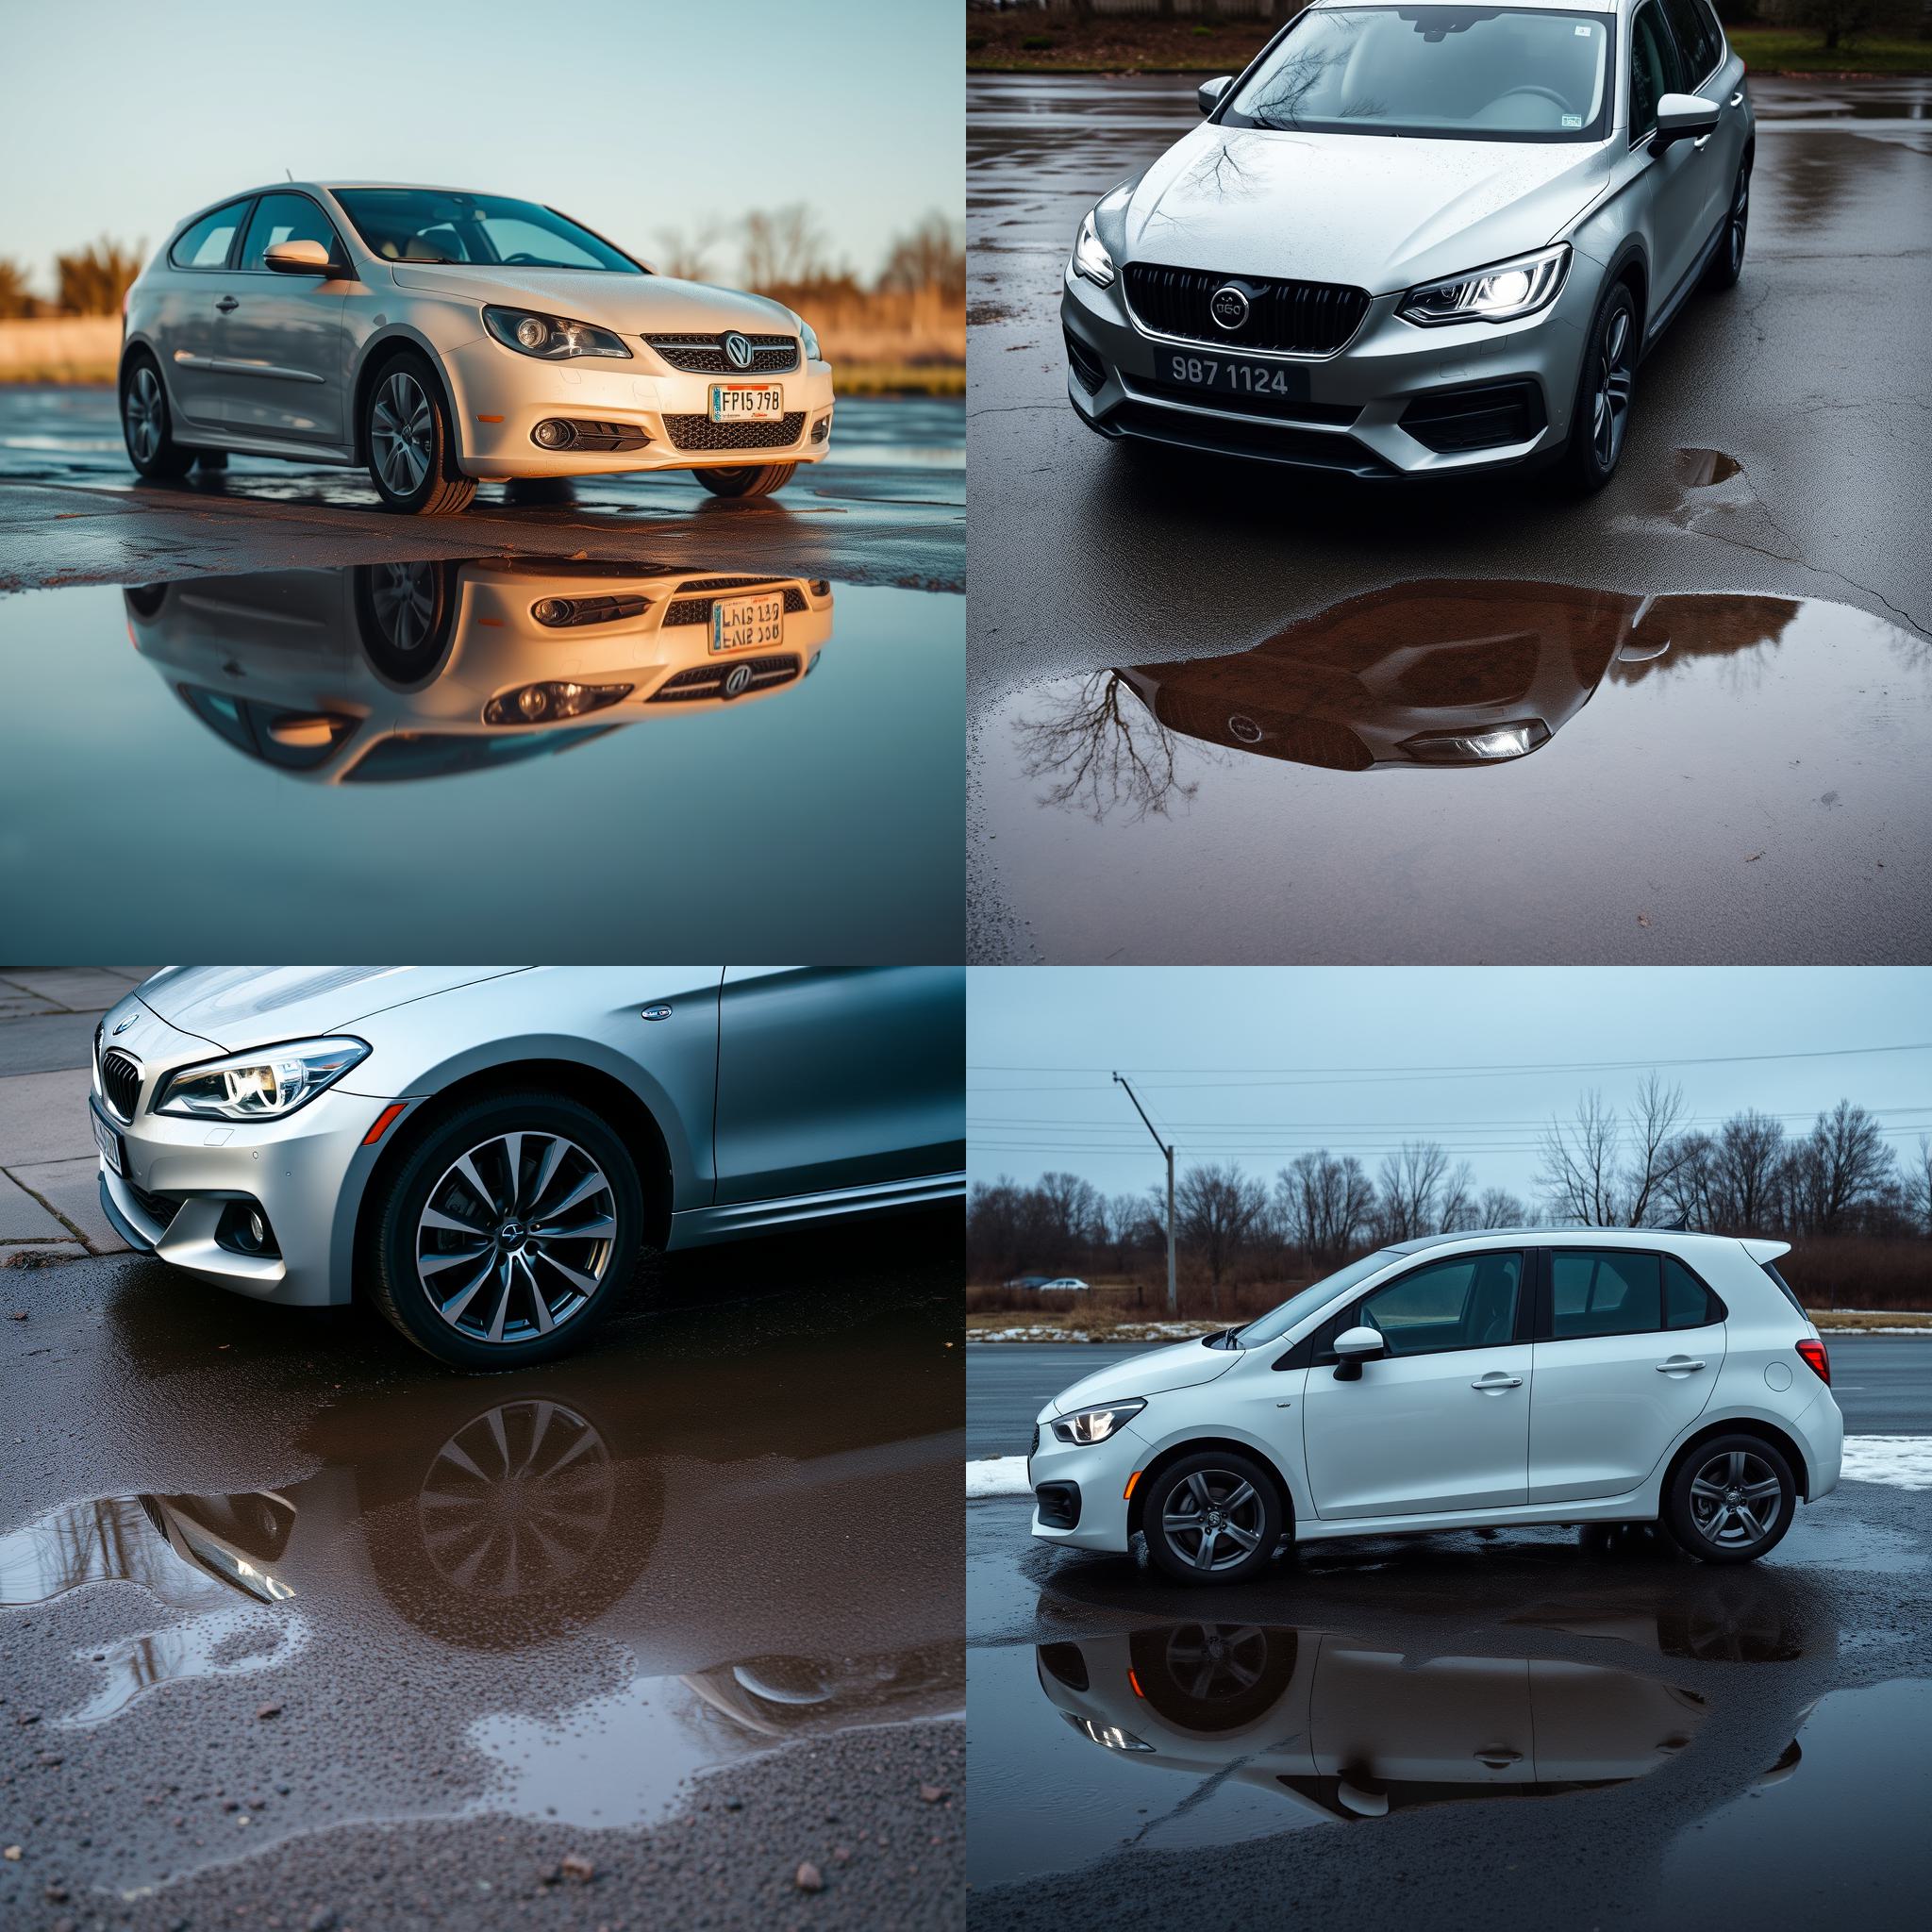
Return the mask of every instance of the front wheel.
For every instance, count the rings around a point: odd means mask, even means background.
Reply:
[[[1639,347],[1636,303],[1627,285],[1619,281],[1604,292],[1587,339],[1583,364],[1572,413],[1567,459],[1570,485],[1578,495],[1592,494],[1607,484],[1621,459],[1634,390],[1634,377]]]
[[[751,498],[771,494],[788,483],[798,466],[794,463],[779,463],[752,467],[694,469],[692,474],[697,481],[711,493],[725,498]]]
[[[1686,1457],[1672,1479],[1665,1502],[1667,1526],[1687,1554],[1709,1563],[1740,1563],[1755,1560],[1774,1548],[1785,1536],[1795,1511],[1796,1487],[1790,1465],[1778,1450],[1757,1436],[1735,1434],[1713,1439]]]
[[[468,508],[475,493],[475,481],[460,473],[457,463],[457,443],[440,386],[422,357],[411,353],[396,357],[379,372],[364,406],[363,435],[370,475],[386,508],[408,514],[456,514]]]
[[[1733,288],[1740,277],[1746,244],[1749,209],[1750,175],[1748,162],[1740,161],[1725,223],[1724,232],[1707,271],[1706,286],[1716,292]]]
[[[119,391],[125,441],[131,462],[142,478],[172,479],[185,475],[195,460],[196,453],[174,441],[172,417],[163,385],[155,363],[143,353],[133,357],[124,368]]]
[[[1245,1581],[1258,1574],[1271,1558],[1283,1530],[1282,1504],[1273,1476],[1255,1460],[1234,1451],[1212,1450],[1185,1456],[1160,1473],[1144,1500],[1142,1521],[1151,1560],[1170,1577],[1189,1584],[1217,1584]]]
[[[575,1100],[534,1091],[516,1091],[473,1103],[422,1135],[389,1179],[374,1216],[373,1296],[385,1316],[412,1342],[453,1367],[506,1371],[550,1360],[578,1346],[606,1316],[633,1274],[642,1243],[643,1198],[638,1169],[624,1142],[602,1118]]]

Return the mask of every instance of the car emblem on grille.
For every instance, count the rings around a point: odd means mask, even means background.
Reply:
[[[1230,283],[1222,286],[1213,292],[1209,304],[1210,314],[1216,325],[1224,330],[1232,331],[1240,328],[1248,318],[1250,308],[1249,298],[1241,289]]]
[[[726,358],[733,368],[746,371],[751,367],[754,352],[749,340],[741,333],[731,331],[723,336],[723,347]]]
[[[133,1023],[133,1016],[130,1015],[117,1024],[112,1032],[112,1037],[118,1037],[129,1028]]]
[[[724,691],[725,696],[734,697],[742,693],[751,685],[753,674],[750,667],[742,663],[732,668],[724,682]]]

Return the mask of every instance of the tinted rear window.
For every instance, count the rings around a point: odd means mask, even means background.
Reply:
[[[1608,1250],[1558,1249],[1552,1251],[1553,1340],[1654,1332],[1662,1326],[1660,1266],[1657,1255]]]
[[[169,251],[169,261],[179,269],[219,269],[225,266],[237,228],[250,203],[244,200],[227,206],[206,216],[187,229]]]
[[[1666,1326],[1674,1329],[1707,1325],[1724,1320],[1726,1312],[1717,1298],[1688,1266],[1674,1257],[1667,1256],[1662,1258]]]
[[[1770,1277],[1791,1306],[1805,1320],[1809,1319],[1799,1297],[1773,1262],[1766,1261],[1759,1264],[1765,1274]]]

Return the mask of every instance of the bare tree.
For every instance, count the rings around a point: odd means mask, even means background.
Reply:
[[[1743,1234],[1764,1229],[1774,1208],[1779,1173],[1787,1157],[1787,1137],[1781,1122],[1756,1110],[1747,1110],[1725,1121],[1716,1139],[1711,1153],[1712,1173],[1711,1226],[1729,1233]]]
[[[742,271],[746,284],[754,290],[799,287],[827,278],[832,274],[824,235],[814,212],[804,203],[793,203],[771,211],[755,211],[744,218],[742,225]]]
[[[1667,1088],[1654,1071],[1640,1085],[1637,1100],[1629,1115],[1629,1129],[1633,1151],[1624,1180],[1629,1225],[1643,1225],[1683,1156],[1676,1133],[1685,1113],[1681,1085]]]
[[[1477,1230],[1523,1227],[1533,1224],[1529,1211],[1522,1201],[1503,1189],[1492,1187],[1483,1191],[1475,1204],[1471,1227]]]
[[[934,290],[949,300],[964,301],[966,258],[961,225],[936,209],[910,231],[893,240],[877,283],[878,289],[914,293]]]
[[[1614,1225],[1620,1223],[1618,1184],[1621,1129],[1616,1112],[1606,1105],[1599,1091],[1592,1090],[1578,1101],[1574,1122],[1567,1128],[1553,1119],[1542,1134],[1540,1183],[1557,1218],[1599,1226]]]
[[[1379,1172],[1376,1209],[1377,1228],[1385,1241],[1394,1241],[1440,1231],[1441,1200],[1450,1176],[1448,1152],[1438,1143],[1412,1141],[1383,1159]]]
[[[1099,822],[1121,807],[1134,823],[1151,814],[1165,817],[1174,804],[1189,804],[1198,791],[1198,781],[1185,782],[1179,777],[1176,741],[1117,671],[1089,673],[1069,693],[1052,701],[1041,711],[1017,720],[1014,736],[1027,778],[1047,783],[1043,802],[1076,809]]]
[[[724,236],[723,226],[713,218],[708,218],[691,228],[667,227],[656,231],[658,245],[654,265],[664,275],[682,279],[703,282],[712,278],[711,257]]]
[[[0,257],[0,318],[10,319],[31,316],[37,312],[39,306],[29,288],[26,272],[17,261]]]
[[[1893,1158],[1873,1115],[1845,1098],[1828,1114],[1821,1114],[1801,1150],[1797,1174],[1801,1211],[1808,1231],[1826,1235],[1841,1232],[1854,1210],[1873,1202],[1892,1176]]]
[[[1313,1264],[1324,1268],[1339,1262],[1361,1241],[1374,1208],[1374,1185],[1357,1157],[1334,1157],[1326,1149],[1300,1155],[1276,1176],[1275,1198],[1282,1229],[1289,1241],[1304,1250]]]
[[[1907,1165],[1904,1179],[1905,1197],[1907,1208],[1920,1232],[1932,1238],[1932,1139],[1922,1136],[1918,1143],[1916,1159]]]
[[[1433,1218],[1434,1227],[1429,1231],[1447,1232],[1467,1231],[1476,1225],[1476,1206],[1473,1170],[1467,1161],[1459,1164],[1443,1181]]]
[[[1237,1162],[1197,1164],[1185,1170],[1177,1185],[1175,1201],[1176,1233],[1206,1259],[1210,1274],[1210,1313],[1219,1314],[1219,1291],[1227,1264],[1248,1239],[1266,1209],[1267,1196],[1263,1184],[1246,1175]]]

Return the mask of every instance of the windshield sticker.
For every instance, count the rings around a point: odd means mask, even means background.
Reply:
[[[1561,125],[1566,128],[1574,128],[1580,127],[1583,124],[1583,116],[1576,114],[1566,114],[1561,117]]]

